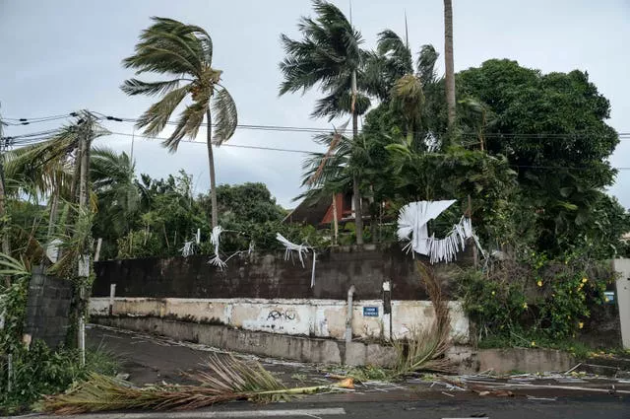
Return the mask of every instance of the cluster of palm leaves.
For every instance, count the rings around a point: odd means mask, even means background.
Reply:
[[[135,95],[161,96],[160,100],[151,106],[140,118],[137,125],[148,135],[156,135],[164,130],[174,112],[187,97],[191,100],[179,115],[174,129],[163,144],[171,151],[176,151],[180,142],[186,137],[194,140],[205,119],[207,128],[207,142],[210,176],[212,205],[212,227],[216,226],[218,222],[216,195],[215,167],[213,153],[213,144],[218,146],[232,137],[237,125],[237,113],[236,106],[229,92],[221,83],[222,71],[212,67],[213,63],[213,44],[210,35],[201,27],[182,23],[173,19],[154,17],[152,25],[142,32],[134,54],[123,60],[123,66],[136,70],[136,74],[153,73],[170,77],[167,81],[147,82],[134,78],[125,81],[121,88],[126,94]],[[214,134],[211,128],[213,124],[213,112],[215,119]]]
[[[45,397],[39,407],[41,411],[62,415],[76,414],[90,412],[130,409],[175,410],[191,410],[213,405],[219,403],[237,400],[250,400],[260,402],[284,400],[297,395],[333,390],[342,388],[349,389],[353,388],[353,379],[347,379],[333,384],[308,387],[287,388],[256,361],[247,362],[228,356],[212,355],[206,364],[205,370],[188,376],[192,380],[197,381],[198,385],[173,385],[165,384],[140,388],[114,378],[92,374],[88,380],[67,393]]]
[[[345,127],[325,135],[316,135],[316,141],[327,146],[327,152],[314,154],[303,163],[305,171],[303,185],[309,189],[303,197],[316,198],[352,189],[355,201],[357,228],[357,243],[360,239],[362,215],[362,195],[373,195],[374,185],[369,173],[386,163],[370,152],[371,145],[366,137],[358,133],[358,117],[368,111],[372,100],[381,102],[380,107],[390,107],[393,114],[400,115],[401,125],[405,127],[405,135],[417,138],[421,143],[433,127],[423,121],[432,121],[436,118],[425,118],[435,107],[435,103],[441,101],[438,85],[440,81],[434,66],[439,55],[431,45],[422,46],[415,68],[408,42],[389,29],[380,33],[376,51],[367,51],[361,48],[363,40],[361,34],[337,7],[325,1],[315,0],[312,5],[316,18],[302,17],[298,25],[303,39],[295,40],[283,34],[281,39],[287,56],[279,65],[284,78],[280,88],[280,94],[307,90],[317,87],[324,95],[316,104],[312,116],[333,118],[349,114],[352,121],[352,137],[346,134]],[[380,137],[387,137],[388,133],[380,132]]]
[[[107,130],[86,116],[86,112],[76,115],[74,122],[54,132],[52,136],[44,141],[8,152],[3,155],[3,163],[5,174],[5,196],[9,198],[7,211],[12,212],[14,221],[8,233],[13,244],[14,254],[19,254],[29,265],[42,263],[44,257],[46,244],[55,239],[61,239],[70,249],[69,241],[75,241],[74,250],[78,252],[85,246],[91,231],[90,214],[92,210],[79,210],[77,205],[79,188],[78,181],[81,163],[77,157],[80,142],[84,139],[85,125],[90,124],[87,128],[92,140],[108,134]],[[19,212],[27,200],[31,201],[30,208],[35,208],[35,214],[31,214],[32,226],[27,226],[16,221],[22,216]],[[96,197],[94,193],[90,197],[92,209],[96,207]],[[42,208],[38,203],[48,200],[48,209]],[[48,214],[48,220],[44,220],[44,214]]]

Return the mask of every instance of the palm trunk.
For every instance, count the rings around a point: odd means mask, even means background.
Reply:
[[[363,214],[361,206],[361,197],[360,193],[359,180],[356,174],[353,174],[353,199],[355,210],[356,244],[361,245],[364,243],[363,238]],[[358,117],[356,109],[357,90],[356,69],[352,75],[352,117],[353,139],[353,143],[356,145],[358,134]]]
[[[445,73],[446,95],[448,110],[448,123],[449,129],[452,128],[455,122],[456,114],[456,100],[455,91],[454,68],[453,34],[453,19],[452,0],[444,0],[444,12],[445,34]]]
[[[212,142],[211,111],[209,106],[206,113],[207,119],[207,147],[209,168],[210,178],[210,183],[211,213],[211,221],[212,229],[218,225],[218,209],[216,189],[216,178]]]

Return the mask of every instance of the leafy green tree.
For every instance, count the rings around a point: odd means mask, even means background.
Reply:
[[[612,184],[615,174],[607,160],[619,141],[616,131],[606,123],[610,110],[609,101],[599,93],[595,85],[589,81],[586,73],[576,70],[569,73],[557,73],[543,74],[539,71],[523,67],[511,60],[488,60],[481,67],[464,70],[457,76],[458,90],[463,100],[475,100],[493,115],[493,121],[483,126],[486,148],[489,154],[506,156],[513,169],[517,171],[525,211],[535,212],[538,235],[536,245],[539,250],[555,255],[562,254],[585,243],[584,236],[588,233],[594,243],[602,243],[592,235],[599,234],[596,226],[600,221],[595,210],[605,199],[603,189]],[[616,233],[619,237],[626,231],[626,227]],[[613,248],[605,246],[610,256]],[[618,207],[615,212],[624,211]]]
[[[217,197],[219,208],[222,213],[232,213],[236,220],[244,222],[264,223],[271,221],[280,221],[285,217],[285,212],[275,201],[265,184],[261,183],[246,183],[239,185],[221,185],[217,187]],[[207,195],[202,195],[197,198],[204,209],[209,210],[211,206]]]
[[[172,152],[176,151],[179,144],[185,137],[195,138],[205,118],[207,126],[207,145],[210,179],[210,195],[213,203],[212,216],[212,227],[218,224],[218,207],[216,203],[216,179],[213,152],[213,144],[218,146],[232,137],[237,125],[237,111],[236,106],[228,90],[220,83],[222,71],[213,68],[213,45],[209,34],[203,29],[197,26],[184,24],[173,19],[153,17],[154,23],[140,35],[140,40],[135,48],[135,54],[123,60],[123,66],[137,70],[137,74],[152,73],[171,76],[169,80],[156,82],[146,82],[133,78],[125,81],[121,88],[128,95],[162,96],[160,100],[154,104],[142,115],[137,124],[148,135],[157,135],[162,132],[176,108],[188,97],[192,100],[192,104],[186,106],[178,118],[175,129],[163,144]],[[216,123],[213,136],[212,128],[214,110]]]
[[[280,95],[290,92],[305,91],[317,85],[326,96],[319,100],[312,116],[333,118],[349,112],[352,117],[353,140],[358,136],[358,116],[369,107],[369,99],[359,94],[363,83],[362,71],[367,54],[359,47],[363,41],[360,32],[354,28],[343,13],[335,6],[323,0],[313,0],[313,6],[317,19],[302,17],[298,26],[303,37],[301,41],[294,40],[283,34],[281,38],[287,56],[279,65],[284,78],[280,88]],[[362,244],[363,218],[359,175],[353,174],[353,195],[357,228],[357,244]]]

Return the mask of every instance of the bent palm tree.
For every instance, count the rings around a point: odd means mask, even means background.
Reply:
[[[96,218],[95,227],[104,232],[108,231],[115,232],[117,237],[121,237],[129,233],[132,227],[132,223],[140,205],[140,192],[135,180],[135,164],[125,152],[118,154],[109,148],[95,148],[91,154],[90,176],[99,204],[99,213],[102,215]]]
[[[212,67],[213,49],[212,41],[208,33],[198,26],[188,25],[172,19],[155,17],[152,25],[141,33],[140,40],[135,48],[135,54],[123,60],[123,65],[127,68],[135,69],[137,74],[149,72],[170,76],[169,80],[157,82],[146,82],[133,78],[125,81],[121,88],[127,95],[162,95],[161,99],[150,107],[138,120],[137,126],[144,129],[146,135],[158,135],[165,127],[176,108],[189,96],[192,101],[180,114],[173,132],[162,144],[174,153],[184,137],[195,138],[205,117],[207,124],[207,148],[209,164],[213,228],[218,224],[218,211],[216,193],[216,181],[213,151],[213,144],[218,146],[232,137],[237,125],[237,113],[236,106],[229,92],[220,84],[222,71]],[[212,127],[212,110],[216,115],[216,123],[213,136]]]
[[[352,113],[353,140],[356,140],[358,133],[358,115],[369,107],[369,100],[360,94],[358,88],[358,78],[362,69],[366,54],[360,47],[362,40],[361,34],[354,28],[342,12],[335,6],[323,0],[313,0],[313,7],[318,19],[302,17],[298,26],[304,38],[300,41],[294,40],[285,35],[280,36],[287,56],[279,65],[285,79],[280,87],[280,95],[290,92],[305,91],[319,84],[320,89],[326,96],[319,100],[312,116],[317,117],[327,116],[331,119],[344,113]],[[357,244],[363,244],[363,225],[359,179],[355,174],[353,178],[353,195],[355,210],[357,237]]]

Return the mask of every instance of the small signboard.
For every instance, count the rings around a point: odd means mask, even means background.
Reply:
[[[377,317],[379,316],[379,312],[378,307],[363,307],[363,316],[366,317]]]
[[[605,300],[605,304],[615,304],[615,292],[613,291],[606,291],[604,292]]]

